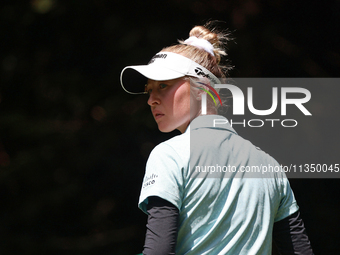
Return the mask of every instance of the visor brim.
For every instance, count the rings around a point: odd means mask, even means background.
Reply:
[[[184,74],[161,66],[153,65],[141,65],[137,66],[130,66],[126,67],[122,70],[121,77],[121,85],[125,91],[131,94],[145,94],[145,86],[147,83],[148,79],[159,81],[176,79],[185,76]]]

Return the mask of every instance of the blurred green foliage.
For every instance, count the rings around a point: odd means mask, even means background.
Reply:
[[[339,44],[339,1],[323,2],[271,1],[227,1],[223,0],[203,1],[176,1],[41,0],[17,1],[2,1],[0,5],[0,53],[0,185],[1,207],[0,214],[1,254],[135,254],[141,252],[144,238],[146,216],[136,207],[145,163],[149,153],[155,145],[177,133],[165,134],[159,133],[148,110],[145,97],[125,95],[120,87],[119,80],[120,71],[126,65],[146,63],[152,55],[164,47],[186,38],[191,27],[210,19],[225,21],[221,26],[232,29],[236,41],[229,44],[229,56],[235,68],[231,75],[235,77],[338,77],[340,65]],[[336,194],[337,180],[293,180],[292,184],[301,207],[315,250],[327,254],[334,252],[338,233],[331,224],[340,210]],[[271,142],[259,137],[258,141],[271,148]],[[334,118],[333,114],[324,115],[325,122]],[[297,140],[299,134],[290,134],[293,142]],[[329,129],[329,135],[338,130],[336,126]],[[319,136],[317,141],[327,138],[331,143],[331,138]],[[339,154],[336,146],[333,158]],[[325,92],[324,97],[333,93]],[[323,193],[329,193],[326,199]]]

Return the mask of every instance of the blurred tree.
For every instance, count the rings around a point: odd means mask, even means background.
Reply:
[[[144,238],[144,226],[146,218],[137,207],[138,198],[145,162],[153,146],[177,133],[159,134],[150,114],[144,97],[125,95],[119,85],[119,75],[122,68],[127,65],[147,62],[153,54],[165,46],[175,43],[177,39],[185,39],[191,27],[210,19],[223,20],[222,26],[232,29],[237,43],[229,44],[229,56],[236,68],[231,75],[235,77],[338,77],[340,64],[339,43],[339,1],[322,2],[270,1],[262,2],[254,0],[236,1],[215,0],[211,1],[143,1],[41,0],[17,1],[2,1],[0,5],[0,54],[0,192],[2,203],[0,214],[1,254],[135,254],[141,251]],[[338,234],[334,229],[336,220],[333,216],[339,212],[336,193],[337,180],[293,180],[292,184],[305,215],[305,219],[316,251],[330,254],[336,251],[335,241]],[[335,127],[322,134],[324,127],[317,126],[318,133],[308,133],[319,137],[317,141],[330,140]],[[318,97],[336,100],[330,91],[319,91]],[[328,123],[335,116],[325,115],[323,110],[318,116]],[[270,141],[259,139],[267,148],[275,150]],[[291,139],[295,142],[299,134],[291,133]],[[330,194],[326,200],[320,190]],[[330,104],[324,106],[326,110],[334,106]],[[321,225],[325,219],[328,226]],[[337,154],[339,149],[331,147]]]

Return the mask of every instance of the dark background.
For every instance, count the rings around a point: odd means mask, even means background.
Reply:
[[[154,145],[178,133],[163,134],[158,131],[147,106],[145,97],[125,94],[119,84],[120,71],[127,65],[147,63],[151,57],[163,47],[176,43],[177,39],[186,39],[191,28],[210,19],[224,21],[220,26],[231,29],[235,40],[228,45],[229,57],[235,67],[231,73],[231,77],[339,77],[340,61],[339,45],[340,1],[288,1],[282,0],[260,1],[255,0],[231,1],[218,0],[190,1],[39,0],[24,1],[2,0],[0,6],[0,179],[0,254],[136,254],[142,251],[146,217],[137,207],[138,198],[146,160]],[[304,163],[339,163],[338,135],[339,119],[339,87],[320,88],[312,90],[312,99],[308,106],[314,115],[297,129],[281,132],[239,128],[239,132],[279,160],[288,163],[291,157],[305,159],[312,157],[317,161]],[[339,179],[292,179],[291,183],[316,254],[339,254]]]

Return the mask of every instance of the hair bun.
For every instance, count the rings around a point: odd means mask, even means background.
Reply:
[[[204,39],[210,42],[212,45],[217,44],[219,43],[218,36],[218,35],[212,32],[207,28],[203,26],[196,26],[190,31],[189,35],[192,36],[194,36],[198,38]]]
[[[211,23],[213,22],[209,22],[203,26],[196,26],[190,31],[189,36],[194,36],[198,38],[204,39],[211,43],[213,45],[214,49],[214,54],[216,58],[216,62],[218,63],[221,61],[221,57],[227,55],[227,54],[224,48],[225,48],[227,40],[228,41],[232,39],[228,37],[231,33],[223,31],[217,33],[216,28],[212,29],[208,28],[215,25]]]
[[[184,41],[182,40],[178,40],[179,44],[178,44],[163,48],[161,51],[164,52],[171,52],[182,55],[190,59],[200,65],[204,67],[216,76],[216,77],[221,78],[228,76],[228,72],[232,69],[228,59],[223,59],[224,64],[221,65],[222,56],[226,56],[227,54],[225,50],[227,41],[231,41],[229,30],[221,30],[215,26],[215,22],[210,22],[202,26],[196,26],[190,31],[188,39]],[[197,39],[194,39],[198,44],[189,40],[189,42],[187,40],[191,37],[195,37]]]

